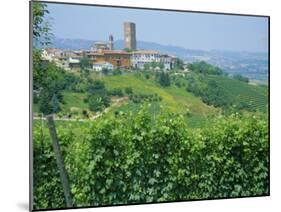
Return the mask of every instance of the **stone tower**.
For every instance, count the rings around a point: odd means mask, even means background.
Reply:
[[[124,22],[124,48],[128,48],[132,50],[136,50],[136,30],[135,23],[129,22]]]
[[[108,42],[109,45],[108,46],[110,50],[113,50],[114,46],[113,41],[114,43],[113,37],[114,36],[110,34],[109,37],[109,44]]]

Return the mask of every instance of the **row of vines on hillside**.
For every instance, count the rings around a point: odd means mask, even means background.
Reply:
[[[69,178],[74,206],[97,206],[111,204],[121,204],[163,201],[188,200],[207,198],[236,197],[240,196],[263,195],[268,194],[268,130],[267,121],[259,117],[244,115],[235,115],[219,118],[218,123],[208,129],[203,129],[193,132],[188,129],[182,116],[166,112],[159,115],[156,121],[152,121],[146,108],[142,108],[135,117],[129,114],[118,115],[118,118],[103,118],[92,122],[80,124],[68,124],[66,128],[63,123],[57,124],[57,133],[64,157],[65,165]],[[35,209],[56,207],[54,208],[65,207],[64,198],[49,136],[45,127],[41,132],[40,124],[36,123],[34,130],[34,169],[36,170],[34,178],[34,204]]]

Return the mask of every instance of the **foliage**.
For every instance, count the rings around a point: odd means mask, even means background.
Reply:
[[[33,46],[41,45],[43,45],[41,46],[50,44],[51,35],[52,35],[50,31],[50,23],[48,19],[47,21],[45,17],[49,12],[47,9],[47,5],[43,3],[37,2],[32,2],[32,22],[33,40]]]
[[[123,90],[120,88],[115,88],[107,93],[111,94],[109,95],[121,97],[124,96]]]
[[[110,104],[110,100],[108,96],[108,92],[106,90],[103,82],[99,80],[93,80],[89,79],[88,81],[89,85],[88,86],[88,96],[87,101],[89,105],[89,108],[90,110],[95,112],[100,111],[109,106]]]
[[[151,116],[144,107],[135,117],[129,113],[119,113],[117,118],[113,117],[103,118],[87,123],[70,123],[64,122],[57,125],[58,138],[63,151],[65,166],[68,173],[75,206],[91,206],[111,204],[118,204],[139,203],[161,201],[190,200],[206,198],[216,198],[267,195],[269,187],[268,174],[268,127],[267,122],[262,116],[242,115],[232,115],[228,117],[218,117],[217,123],[204,130],[189,131],[182,116],[163,111],[154,122]],[[47,129],[41,129],[38,121],[34,133],[34,169],[36,170],[34,178],[35,209],[43,209],[53,207],[65,207],[63,194]]]
[[[222,88],[218,86],[217,82],[215,80],[211,80],[207,82],[206,90],[205,88],[201,95],[202,99],[203,102],[210,105],[214,105],[216,107],[220,107],[225,108],[231,105],[232,104],[232,100],[230,99]]]
[[[133,92],[133,91],[132,87],[126,87],[125,89],[125,93],[128,94],[132,94]]]
[[[164,64],[160,62],[159,62],[151,61],[153,62],[148,62],[144,64],[144,69],[146,70],[159,68],[159,69],[163,70],[164,66]]]
[[[147,79],[151,78],[150,77],[150,76],[147,72],[145,75],[146,80]]]
[[[107,95],[97,94],[93,94],[88,97],[89,110],[90,108],[90,110],[95,112],[99,111],[103,111],[102,110],[110,105],[110,100],[108,96]]]
[[[168,73],[163,71],[161,73],[157,75],[156,80],[158,80],[159,84],[163,87],[171,86],[170,85],[170,78]]]
[[[52,63],[46,64],[42,62],[41,54],[41,50],[35,48],[38,43],[42,45],[46,45],[50,43],[50,35],[51,37],[49,21],[45,19],[45,15],[48,13],[47,6],[48,5],[37,2],[32,2],[32,14],[33,44],[33,59],[32,63],[33,67],[33,91],[36,102],[38,102],[40,112],[44,114],[49,114],[58,112],[60,109],[60,102],[62,102],[62,97],[61,92],[66,86],[64,78],[64,70],[57,67]]]
[[[130,53],[131,52],[133,52],[133,50],[129,48],[124,48],[123,50]]]
[[[122,75],[122,71],[119,69],[114,69],[112,73],[114,75]]]
[[[66,83],[64,74],[65,74],[63,69],[59,68],[54,64],[53,63],[49,63],[45,65],[40,65],[40,71],[39,69],[37,73],[41,73],[37,75],[34,77],[34,92],[38,91],[38,100],[40,112],[46,115],[46,114],[50,114],[58,112],[60,109],[59,103],[63,101],[63,97],[61,93],[66,87]],[[36,91],[35,89],[36,87],[37,89]]]
[[[181,59],[177,58],[176,59],[173,69],[183,70],[184,68],[184,63]]]
[[[246,82],[247,82],[248,84],[249,80],[248,78],[243,76],[239,74],[237,74],[233,76],[233,78],[241,81]]]
[[[204,61],[199,61],[201,62],[196,62],[188,65],[188,69],[194,72],[205,74],[214,75],[222,75],[223,73],[223,72],[219,67],[215,66],[209,64]]]
[[[129,99],[134,103],[152,102],[162,101],[161,100],[163,99],[156,93],[154,94],[140,94],[136,95],[138,94],[129,95]]]
[[[104,75],[108,75],[110,72],[111,71],[107,68],[102,68],[102,74]]]

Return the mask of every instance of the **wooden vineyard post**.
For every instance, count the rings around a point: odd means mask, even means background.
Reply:
[[[61,154],[60,146],[58,142],[57,136],[53,115],[48,115],[47,117],[46,115],[49,130],[52,141],[53,148],[55,153],[56,160],[59,171],[60,177],[62,183],[65,199],[67,207],[72,207],[72,200],[70,192],[70,188],[66,171],[64,166],[64,162],[62,152]]]

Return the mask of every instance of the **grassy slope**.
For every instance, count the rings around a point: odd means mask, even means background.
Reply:
[[[105,83],[106,88],[111,89],[115,88],[119,88],[132,87],[135,94],[151,94],[156,93],[163,98],[161,104],[168,107],[170,109],[175,112],[185,112],[187,107],[196,114],[208,113],[215,112],[215,108],[208,106],[201,101],[200,98],[194,96],[190,93],[186,92],[184,88],[177,88],[176,86],[172,86],[165,88],[158,85],[152,80],[147,80],[136,77],[132,75],[123,75],[119,76],[113,76],[103,77],[102,79]]]
[[[187,121],[191,127],[199,127],[205,125],[207,120],[206,116],[211,114],[215,114],[218,110],[211,106],[204,104],[199,97],[196,97],[192,94],[186,91],[184,87],[180,88],[173,85],[169,87],[164,88],[156,84],[154,80],[152,79],[149,80],[140,78],[133,75],[127,74],[129,75],[108,76],[101,78],[105,83],[106,88],[111,89],[115,88],[119,88],[132,87],[135,94],[151,94],[156,93],[163,98],[160,104],[165,107],[169,108],[171,111],[185,113],[187,108],[192,112],[192,116],[187,118]],[[120,108],[116,108],[112,111],[124,110],[122,111],[137,111],[139,105],[129,102],[124,104]],[[150,109],[152,114],[157,114],[159,111],[159,103],[154,103]]]
[[[82,93],[75,93],[69,92],[65,92],[63,93],[64,99],[65,104],[61,104],[62,110],[65,111],[69,112],[71,108],[77,108],[84,109],[88,109],[88,104],[84,102],[85,97],[86,99],[86,94]]]

